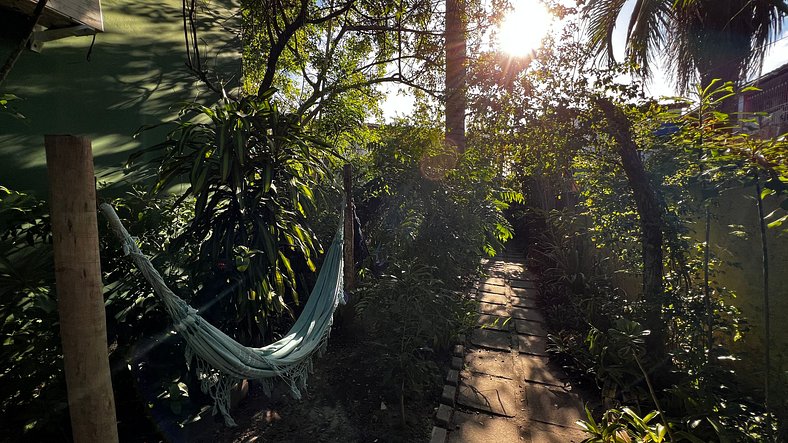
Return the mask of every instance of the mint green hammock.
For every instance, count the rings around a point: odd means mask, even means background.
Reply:
[[[109,221],[112,229],[122,242],[124,254],[129,255],[161,300],[172,319],[175,331],[183,337],[187,344],[186,355],[187,365],[196,360],[197,374],[204,392],[208,393],[214,400],[214,413],[221,412],[228,426],[236,426],[229,413],[230,389],[242,379],[261,380],[266,393],[270,395],[271,379],[280,378],[289,385],[295,398],[301,398],[301,390],[305,388],[308,374],[312,368],[311,357],[316,353],[322,353],[325,349],[335,309],[343,300],[343,232],[339,229],[327,253],[316,283],[301,314],[285,337],[262,348],[246,347],[229,337],[201,317],[196,310],[170,290],[149,259],[142,254],[134,239],[126,230],[112,207],[105,203],[100,207]]]

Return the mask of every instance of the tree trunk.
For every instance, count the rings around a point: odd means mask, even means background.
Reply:
[[[90,141],[84,137],[64,136],[46,136],[45,142],[50,191],[50,201],[56,286],[69,409],[74,442],[118,442],[115,406],[109,367],[105,311],[101,280],[93,160]]]
[[[629,121],[625,115],[617,106],[607,99],[599,98],[597,104],[607,118],[609,132],[619,146],[619,152],[624,170],[633,193],[639,218],[642,238],[643,273],[643,290],[647,313],[645,327],[651,331],[649,342],[651,350],[660,353],[664,348],[664,323],[661,316],[664,289],[663,280],[663,256],[662,207],[649,180],[632,137]]]
[[[456,147],[459,153],[464,152],[466,144],[465,135],[465,113],[467,105],[466,94],[466,55],[465,0],[446,0],[445,34],[446,50],[445,107],[446,119],[446,142]]]

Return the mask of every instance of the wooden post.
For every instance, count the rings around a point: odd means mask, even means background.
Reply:
[[[88,138],[63,135],[46,135],[45,140],[46,155],[50,192],[50,204],[56,284],[61,335],[73,438],[76,443],[99,442],[118,442],[114,397],[112,389],[107,347],[105,309],[101,282],[94,173],[91,143]]]
[[[354,227],[352,193],[352,165],[346,164],[343,169],[343,178],[346,201],[344,219],[344,246],[343,250],[344,264],[344,284],[346,292],[355,288],[354,235]]]

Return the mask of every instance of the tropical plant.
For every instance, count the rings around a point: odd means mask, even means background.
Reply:
[[[444,136],[437,124],[415,119],[382,126],[377,130],[375,140],[355,157],[355,201],[364,237],[369,242],[372,258],[363,264],[361,284],[352,297],[369,355],[375,355],[373,366],[383,372],[388,400],[399,402],[403,422],[413,420],[407,406],[438,390],[440,385],[440,364],[448,354],[448,347],[457,333],[470,324],[474,315],[470,300],[462,294],[466,286],[479,275],[481,256],[495,254],[512,235],[510,226],[502,214],[510,202],[523,200],[519,194],[500,186],[489,163],[472,147],[459,157],[456,150],[444,143]]]
[[[697,88],[694,99],[684,101],[697,109],[680,116],[676,121],[682,128],[670,140],[677,146],[686,148],[694,145],[698,155],[697,161],[701,176],[706,214],[705,277],[705,301],[709,326],[707,332],[707,346],[710,352],[714,345],[712,324],[715,311],[712,307],[708,282],[710,216],[709,203],[714,201],[723,189],[752,185],[755,199],[761,246],[764,354],[764,402],[768,412],[770,408],[771,374],[772,370],[771,349],[768,245],[766,234],[767,228],[779,228],[788,218],[788,171],[785,167],[788,149],[784,138],[762,139],[745,131],[746,126],[757,126],[757,117],[750,115],[738,115],[736,121],[727,114],[716,109],[723,101],[736,94],[754,89],[749,87],[736,92],[731,83],[722,83],[714,80],[705,88]],[[764,210],[764,200],[768,195],[781,200],[773,212],[766,214]]]
[[[652,1],[640,0],[635,3],[629,18],[626,34],[626,54],[628,59],[638,65],[641,73],[648,76],[655,58],[661,53],[669,61],[678,86],[685,92],[697,78],[704,87],[716,78],[737,82],[761,66],[769,43],[779,35],[783,18],[788,12],[788,5],[782,0],[753,0],[744,2],[733,0],[660,0]],[[625,0],[589,0],[582,8],[588,24],[588,33],[592,47],[597,52],[613,62],[613,30],[624,9]]]
[[[167,141],[146,150],[159,154],[141,167],[154,169],[155,179],[151,191],[152,196],[164,191],[178,195],[173,208],[185,207],[194,214],[192,220],[170,243],[169,253],[177,255],[184,246],[197,246],[200,252],[190,257],[187,265],[193,286],[198,290],[194,303],[200,306],[215,306],[208,316],[235,330],[237,337],[247,341],[258,341],[270,333],[268,319],[291,312],[290,302],[298,304],[302,288],[299,271],[309,272],[316,269],[315,260],[320,247],[306,218],[315,210],[316,192],[331,175],[331,149],[301,128],[299,115],[281,113],[267,98],[274,93],[270,90],[265,98],[246,97],[238,100],[226,98],[213,107],[190,105],[184,109]],[[226,298],[226,302],[214,303]]]
[[[675,442],[680,440],[668,439],[668,428],[660,423],[654,424],[650,423],[660,414],[655,410],[642,418],[631,409],[625,407],[620,410],[616,409],[607,409],[599,422],[595,420],[591,411],[586,407],[587,420],[580,420],[576,423],[590,436],[583,440],[583,443],[617,443],[650,442],[657,443],[670,441]]]
[[[440,378],[440,370],[435,361],[437,354],[445,353],[455,336],[470,324],[472,308],[468,299],[455,292],[447,290],[444,283],[435,277],[433,269],[415,261],[392,265],[389,274],[365,283],[357,290],[358,301],[356,309],[366,330],[369,345],[376,356],[373,364],[380,369],[383,385],[389,387],[389,394],[399,401],[403,424],[407,418],[406,401],[422,401],[424,395],[434,389],[435,380]]]
[[[65,410],[65,384],[58,329],[57,303],[53,289],[54,279],[51,237],[47,204],[31,196],[0,186],[0,279],[0,341],[0,364],[4,369],[0,374],[0,411],[11,435],[22,435],[21,431],[33,433],[45,429],[62,428],[64,415],[56,412]],[[53,414],[40,414],[41,410],[50,410]]]
[[[459,157],[454,149],[444,145],[442,132],[434,127],[402,122],[381,128],[379,141],[369,146],[368,167],[361,166],[363,173],[357,199],[360,217],[370,238],[379,245],[385,245],[385,259],[394,261],[416,257],[436,269],[436,275],[453,288],[460,288],[464,282],[460,277],[469,278],[479,267],[478,257],[483,254],[492,255],[501,250],[502,244],[512,236],[510,225],[502,213],[512,201],[522,201],[522,195],[505,188],[495,179],[494,171],[483,157],[474,148]]]
[[[480,76],[484,93],[474,101],[485,118],[473,119],[473,125],[487,130],[482,135],[490,144],[490,156],[500,155],[503,170],[511,171],[529,198],[528,219],[533,242],[528,251],[533,269],[538,270],[550,335],[550,349],[559,353],[559,361],[574,375],[597,383],[611,408],[624,403],[636,411],[659,404],[670,417],[682,417],[677,428],[708,439],[759,435],[766,439],[770,428],[762,406],[738,381],[740,377],[727,362],[737,358],[729,348],[747,332],[747,323],[729,302],[732,292],[717,281],[719,275],[728,265],[692,233],[698,212],[710,206],[722,190],[753,182],[753,169],[759,171],[764,197],[782,189],[779,169],[785,162],[780,140],[759,140],[752,136],[731,132],[733,119],[718,110],[721,103],[732,98],[733,85],[716,82],[698,91],[706,96],[700,103],[696,98],[674,111],[644,99],[637,85],[617,85],[612,71],[596,73],[595,86],[573,73],[571,65],[545,48],[521,74],[512,71],[496,84],[496,75]],[[620,154],[622,141],[635,145],[628,158],[641,162],[640,180],[651,185],[662,238],[660,259],[662,289],[649,297],[653,306],[647,308],[632,286],[632,278],[643,273],[643,254],[640,246],[643,218]],[[656,356],[650,344],[646,354],[612,352],[610,334],[619,318],[629,318],[665,334],[659,340],[654,332],[637,340],[654,340],[666,347],[662,358]],[[601,90],[604,97],[618,97],[622,114],[593,112]],[[779,210],[762,216],[775,228],[785,213]],[[616,137],[610,119],[623,123],[629,138]],[[564,41],[560,54],[576,54]],[[745,116],[740,120],[751,127],[755,122]],[[648,375],[651,388],[645,381],[643,368]],[[542,64],[554,68],[543,73]],[[595,252],[605,260],[594,260]]]

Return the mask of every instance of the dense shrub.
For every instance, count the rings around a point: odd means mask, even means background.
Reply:
[[[575,152],[570,166],[576,204],[566,205],[562,211],[533,211],[544,227],[531,252],[531,258],[542,271],[546,308],[553,329],[552,348],[569,370],[597,384],[603,404],[610,409],[625,405],[642,416],[663,404],[661,419],[672,421],[673,427],[703,439],[765,439],[774,432],[758,393],[744,386],[743,378],[734,371],[732,345],[747,332],[746,322],[730,301],[736,295],[716,281],[722,262],[700,237],[712,220],[708,215],[702,219],[723,189],[739,186],[759,176],[746,154],[752,140],[740,134],[731,134],[725,114],[704,108],[709,115],[699,120],[692,115],[671,113],[650,102],[638,107],[626,107],[630,125],[644,165],[661,205],[661,219],[657,221],[664,239],[660,324],[667,333],[663,341],[667,354],[643,356],[644,372],[634,360],[623,357],[610,346],[616,323],[626,320],[644,324],[651,317],[636,287],[629,295],[622,291],[624,276],[640,276],[644,272],[638,211],[629,178],[624,174],[616,144],[601,134],[586,135],[589,147]],[[721,96],[732,90],[726,85],[708,97],[700,96],[702,107]],[[673,122],[674,135],[663,136],[658,131],[661,122]],[[653,378],[655,394],[649,393],[648,378]],[[573,311],[572,319],[552,314]],[[774,157],[774,151],[764,150],[758,152]],[[780,192],[764,187],[764,194]],[[590,129],[596,127],[591,113]]]
[[[493,255],[512,234],[502,211],[508,206],[507,201],[518,200],[520,196],[499,187],[492,168],[470,150],[461,155],[444,145],[442,131],[409,121],[381,128],[377,141],[355,160],[358,172],[356,198],[358,212],[372,256],[366,261],[360,288],[356,292],[358,320],[365,331],[364,337],[374,357],[370,364],[384,375],[386,390],[400,404],[405,418],[408,402],[420,402],[441,385],[439,363],[445,363],[449,345],[458,333],[471,325],[474,309],[465,292],[468,284],[479,275],[481,257],[485,254]]]
[[[53,432],[68,434],[63,366],[58,329],[57,304],[53,289],[54,279],[51,236],[46,205],[32,196],[0,187],[0,317],[3,321],[0,325],[0,368],[0,410],[6,435],[18,437],[24,432],[35,433],[43,429]],[[51,414],[40,414],[47,409]]]

